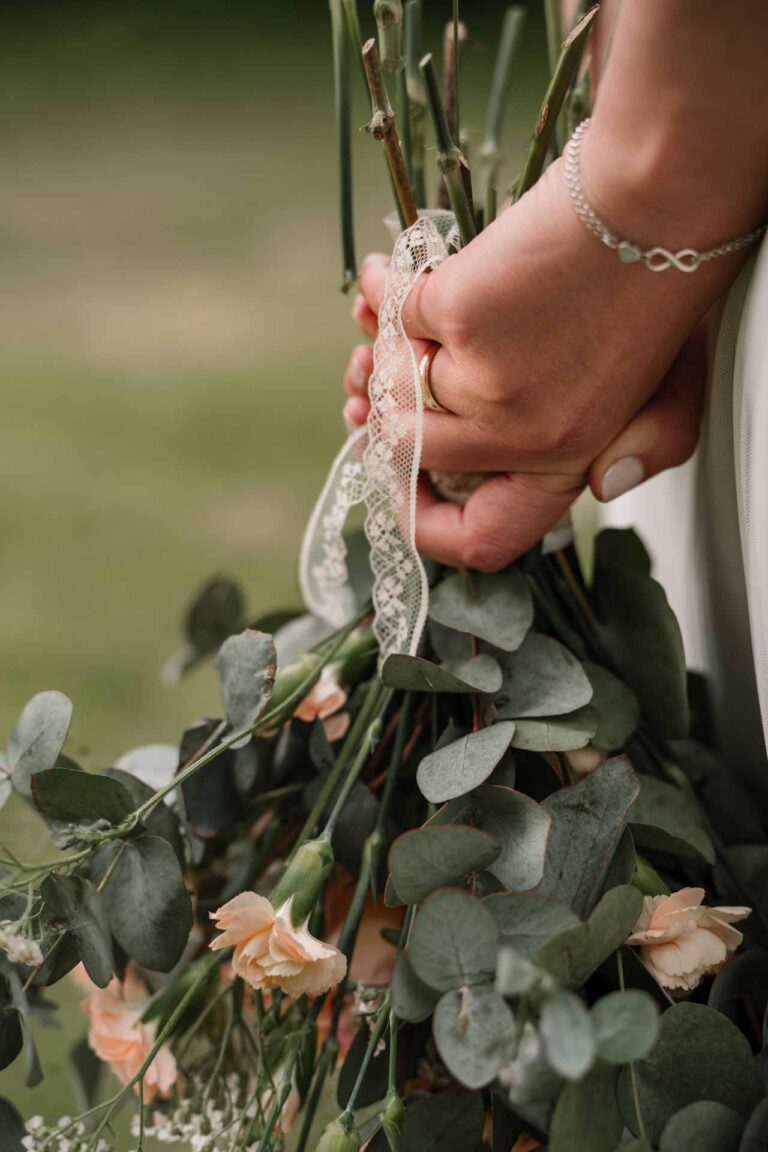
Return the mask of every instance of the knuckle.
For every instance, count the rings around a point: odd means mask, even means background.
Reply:
[[[507,566],[512,558],[509,553],[509,548],[500,542],[498,538],[479,534],[472,534],[467,539],[462,549],[462,559],[465,566],[486,574],[492,574],[500,571]]]

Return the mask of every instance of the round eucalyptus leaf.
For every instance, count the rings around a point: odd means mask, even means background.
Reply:
[[[500,854],[488,869],[506,888],[518,891],[534,888],[542,879],[551,824],[549,815],[544,808],[521,792],[495,784],[485,784],[472,795],[480,827],[500,844]]]
[[[659,1152],[739,1152],[742,1132],[744,1128],[744,1118],[727,1106],[710,1100],[699,1100],[688,1105],[675,1114],[664,1127],[659,1145]]]
[[[177,769],[179,761],[179,750],[176,745],[159,743],[137,747],[125,753],[115,761],[115,768],[141,781],[154,791],[161,789],[170,783]],[[167,796],[166,803],[173,802]]]
[[[615,1093],[617,1069],[598,1062],[580,1081],[566,1084],[557,1102],[549,1133],[548,1152],[609,1152],[616,1152],[623,1130],[623,1122],[617,1107]]]
[[[574,988],[583,984],[611,954],[620,948],[632,930],[642,909],[643,899],[638,889],[631,885],[612,888],[602,898],[587,920],[550,938],[534,956],[535,963],[549,972],[560,985]]]
[[[639,775],[640,792],[632,807],[629,817],[634,839],[638,847],[667,853],[684,859],[703,860],[710,864],[715,863],[715,852],[711,840],[703,825],[701,811],[697,802],[683,790],[674,785],[647,775]]]
[[[637,728],[640,718],[640,707],[636,696],[627,685],[607,669],[593,663],[584,663],[583,668],[593,688],[592,706],[600,716],[600,725],[592,740],[595,746],[606,752],[616,752],[624,750],[629,739]]]
[[[744,1130],[738,1152],[768,1152],[768,1096],[757,1105],[751,1114]]]
[[[532,595],[526,578],[517,567],[491,575],[470,571],[456,573],[443,580],[431,593],[429,611],[431,619],[444,626],[472,635],[506,651],[513,651],[519,647],[532,625],[534,615]]]
[[[400,1152],[480,1152],[483,1147],[483,1129],[485,1118],[485,1110],[482,1097],[479,1093],[462,1090],[450,1090],[416,1101],[407,1108],[402,1131]]]
[[[4,1069],[14,1062],[23,1049],[23,1031],[20,1013],[13,1005],[8,1004],[0,1007],[0,1069]]]
[[[108,916],[101,895],[93,884],[79,876],[64,876],[51,873],[41,884],[41,894],[45,907],[65,926],[75,940],[79,956],[90,979],[100,988],[106,988],[113,976],[114,960]]]
[[[550,637],[535,633],[529,633],[518,650],[500,657],[503,676],[503,685],[497,699],[497,716],[502,719],[516,719],[559,716],[573,712],[590,703],[593,693],[590,682],[578,660],[561,644]]]
[[[514,724],[510,722],[501,722],[468,734],[441,747],[424,758],[419,765],[417,773],[417,782],[422,793],[429,802],[438,804],[471,791],[485,781],[492,773],[508,749],[515,730]]]
[[[439,1001],[434,1013],[433,1028],[436,1045],[443,1061],[450,1072],[465,1088],[478,1089],[490,1083],[495,1077],[505,1057],[509,1043],[514,1031],[514,1017],[506,1002],[495,989],[489,986],[481,986],[474,988],[464,987],[446,992]]]
[[[27,1130],[20,1114],[11,1102],[4,1098],[0,1098],[0,1152],[22,1152],[23,1146],[22,1141],[27,1135]]]
[[[578,1080],[590,1069],[595,1057],[595,1043],[589,1014],[581,999],[573,993],[565,990],[559,990],[548,995],[542,1006],[539,1026],[546,1056],[551,1066],[559,1075],[568,1080]]]
[[[48,819],[80,825],[86,825],[102,820],[114,826],[119,824],[133,812],[134,806],[130,792],[120,781],[104,774],[93,774],[66,768],[53,768],[32,776],[32,794],[36,807]]]
[[[393,1011],[398,1018],[412,1023],[417,1023],[430,1017],[440,995],[416,976],[410,961],[409,951],[407,947],[397,959],[393,973],[391,985],[391,997]]]
[[[599,727],[599,715],[591,706],[585,706],[565,715],[542,718],[525,718],[516,720],[516,728],[512,743],[513,748],[536,752],[572,751],[585,747],[590,741]]]
[[[495,919],[479,900],[462,891],[448,889],[434,893],[424,902],[416,917],[408,949],[411,964],[416,975],[430,987],[440,991],[490,982],[493,978],[500,935]]]
[[[17,720],[8,742],[7,753],[8,765],[12,772],[14,788],[27,799],[31,796],[31,775],[53,768],[56,763],[68,735],[73,709],[72,703],[63,693],[56,691],[47,691],[35,695],[25,706]]]
[[[227,718],[232,728],[236,730],[253,724],[267,703],[272,692],[276,670],[276,655],[273,640],[267,634],[246,629],[237,635],[231,636],[222,644],[216,662]]]
[[[194,650],[201,654],[212,653],[231,635],[240,627],[244,609],[242,593],[237,583],[226,577],[217,576],[208,581],[196,595],[188,610],[185,625],[187,637]]]
[[[501,1069],[499,1078],[508,1090],[510,1103],[515,1112],[531,1125],[544,1131],[548,1128],[555,1101],[562,1090],[563,1081],[546,1060],[540,1035],[532,1023],[526,1022],[513,1060]]]
[[[426,659],[402,654],[392,654],[386,659],[382,672],[382,682],[389,687],[411,691],[434,693],[472,693],[495,694],[502,686],[502,674],[498,663],[490,656],[483,654],[464,660],[438,665]]]
[[[746,1119],[763,1097],[763,1089],[749,1044],[741,1032],[724,1016],[701,1004],[683,1001],[668,1009],[661,1018],[659,1039],[648,1057],[633,1065],[641,1108],[649,1139],[656,1144],[670,1119],[689,1104],[705,1099],[728,1106]],[[637,1121],[629,1069],[622,1068],[619,1077],[618,1101],[627,1127],[637,1135]]]
[[[591,1018],[598,1055],[609,1063],[622,1064],[640,1060],[648,1055],[657,1039],[659,1031],[659,1015],[657,1005],[647,993],[633,989],[610,993],[596,1002],[591,1011]]]
[[[485,831],[465,825],[427,825],[402,834],[393,842],[389,855],[389,867],[394,887],[399,897],[407,904],[418,904],[435,888],[458,883],[471,873],[483,870],[495,861],[499,854],[499,844]]]
[[[156,971],[167,972],[177,963],[186,944],[192,925],[192,907],[177,858],[168,842],[155,836],[144,835],[129,842],[114,841],[100,848],[94,860],[94,878],[100,882],[112,868],[104,889],[106,906],[113,935],[127,955],[142,966]]]

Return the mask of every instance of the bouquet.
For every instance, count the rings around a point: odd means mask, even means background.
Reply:
[[[215,655],[223,718],[197,720],[174,747],[137,747],[101,773],[85,773],[65,751],[73,704],[55,690],[34,696],[19,716],[0,764],[0,803],[14,791],[37,810],[51,835],[51,859],[27,862],[0,848],[0,1068],[23,1059],[30,1086],[44,1080],[32,1022],[52,1023],[57,983],[77,980],[88,1030],[72,1054],[80,1087],[73,1117],[21,1117],[12,1100],[0,1099],[0,1152],[97,1152],[162,1143],[203,1152],[355,1152],[521,1152],[540,1147],[555,1152],[747,1152],[768,1146],[764,1023],[768,990],[765,828],[709,739],[705,685],[686,672],[680,633],[642,542],[631,530],[600,532],[588,570],[570,540],[549,540],[497,575],[426,567],[425,625],[400,627],[418,571],[399,560],[400,590],[376,563],[376,532],[342,534],[338,500],[365,499],[372,520],[403,543],[402,508],[393,508],[392,477],[349,444],[309,530],[303,568],[308,597],[330,611],[249,616],[238,584],[218,576],[199,592],[186,615],[186,643],[165,670],[170,680]],[[360,48],[372,110],[370,132],[385,146],[410,273],[424,267],[424,238],[438,237],[443,259],[495,217],[504,95],[523,15],[512,7],[503,26],[476,193],[459,126],[460,24],[457,3],[448,29],[442,94],[430,57],[421,58],[421,0],[376,0],[379,43],[362,41],[355,0],[331,0],[341,164],[345,286],[355,279],[350,150],[352,60]],[[559,55],[513,198],[530,187],[586,105],[586,87],[577,70],[594,11],[581,15]],[[427,111],[435,127],[444,227],[424,226]],[[462,499],[479,478],[432,477],[448,498]],[[397,86],[397,121],[390,104],[385,72]]]

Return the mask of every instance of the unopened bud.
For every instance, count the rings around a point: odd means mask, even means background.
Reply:
[[[302,683],[315,673],[321,664],[321,659],[316,653],[307,652],[278,670],[275,679],[273,688],[268,707],[271,712],[283,704],[298,690]]]
[[[359,1152],[361,1145],[361,1139],[352,1117],[345,1113],[327,1125],[316,1147],[315,1152]]]
[[[388,1097],[382,1110],[379,1115],[384,1132],[391,1152],[400,1152],[401,1142],[401,1136],[406,1114],[405,1106],[396,1094],[392,1093]]]
[[[642,855],[637,854],[634,874],[632,878],[632,884],[636,887],[646,896],[669,895],[670,891],[669,887],[648,861]]]
[[[334,856],[329,840],[323,837],[302,844],[288,865],[285,872],[270,896],[273,907],[277,910],[292,898],[291,913],[291,920],[294,926],[303,923],[314,909],[326,880],[333,868]]]
[[[379,53],[382,65],[386,71],[397,71],[404,66],[403,45],[403,9],[401,0],[375,0],[374,13],[378,29]]]

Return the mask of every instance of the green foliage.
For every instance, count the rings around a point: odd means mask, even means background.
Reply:
[[[8,742],[6,757],[12,776],[14,788],[24,797],[31,797],[31,779],[34,774],[54,768],[68,735],[73,709],[71,701],[62,693],[57,691],[47,691],[35,695],[23,709],[17,720]]]
[[[572,1152],[577,1149],[581,1152],[615,1152],[623,1129],[623,1122],[616,1105],[615,1089],[616,1081],[616,1069],[598,1063],[582,1080],[565,1086],[555,1108],[549,1135],[549,1152]]]
[[[659,1030],[659,1018],[657,1006],[648,994],[634,989],[607,994],[597,1002],[590,1013],[597,1054],[601,1059],[614,1064],[625,1064],[645,1058],[651,1051],[657,1039]]]
[[[497,717],[505,719],[541,718],[571,714],[589,703],[593,694],[592,687],[580,663],[566,648],[550,637],[536,633],[529,633],[518,650],[499,657],[504,679],[502,688],[497,699]]]
[[[631,809],[629,818],[635,842],[639,848],[664,852],[687,859],[702,859],[710,864],[714,863],[715,855],[711,840],[703,825],[701,810],[689,793],[664,781],[645,775],[640,775],[640,792]]]
[[[417,977],[431,988],[442,991],[491,982],[493,978],[500,935],[495,919],[479,900],[462,891],[444,890],[435,893],[426,900],[416,916],[408,951],[410,963]]]
[[[512,652],[519,648],[533,623],[533,600],[527,580],[518,567],[492,576],[473,572],[456,573],[440,583],[431,598],[429,610],[430,618],[442,625],[471,635],[507,652]]]
[[[684,1107],[672,1117],[664,1127],[659,1144],[659,1152],[739,1152],[744,1122],[743,1117],[724,1105],[711,1100],[699,1100]]]
[[[500,690],[502,683],[502,672],[496,660],[485,654],[454,662],[437,665],[424,658],[393,654],[386,659],[382,671],[382,681],[389,687],[417,692],[458,694],[469,693],[495,694]]]
[[[424,758],[419,765],[417,777],[420,790],[427,800],[433,803],[442,803],[471,791],[486,781],[507,751],[515,730],[514,724],[502,722],[469,734],[442,746]]]
[[[134,806],[131,794],[124,784],[110,776],[85,773],[67,768],[53,768],[32,777],[32,794],[36,807],[46,818],[77,826],[93,824],[102,821],[114,826],[121,824],[133,812]]]
[[[216,663],[226,715],[231,728],[236,731],[251,726],[269,701],[271,695],[276,673],[276,653],[272,637],[257,631],[247,630],[237,635],[229,637],[220,648]]]
[[[546,1057],[554,1071],[567,1080],[580,1080],[590,1068],[596,1055],[596,1047],[589,1013],[581,999],[572,992],[564,990],[551,993],[543,1002],[540,1019],[540,1030]]]
[[[434,888],[458,883],[470,874],[490,867],[499,855],[500,846],[488,833],[473,827],[461,825],[432,825],[410,831],[399,837],[392,845],[389,856],[390,875],[398,896],[407,904],[419,904]]]
[[[544,897],[535,892],[503,892],[489,896],[484,902],[495,916],[501,932],[502,942],[527,957],[533,957],[549,939],[580,924],[579,919],[570,907],[553,899]]]
[[[596,664],[584,663],[583,668],[591,684],[593,691],[591,702],[600,719],[599,726],[593,737],[593,742],[597,748],[607,752],[619,752],[623,750],[638,726],[640,718],[640,706],[636,696],[628,686],[610,671]]]
[[[450,1090],[414,1103],[407,1108],[402,1135],[402,1152],[481,1152],[484,1120],[484,1109],[481,1097],[476,1093],[460,1090]]]
[[[26,1130],[20,1114],[11,1102],[4,1098],[0,1098],[0,1152],[21,1152],[23,1147],[22,1141],[26,1134]]]
[[[131,841],[118,841],[102,846],[94,860],[94,877],[102,885],[111,930],[116,940],[127,955],[151,970],[169,972],[178,961],[187,941],[192,924],[192,908],[178,860],[170,845],[158,837],[147,834]]]
[[[514,1020],[508,1005],[495,989],[486,985],[473,987],[464,986],[445,992],[437,1005],[434,1015],[434,1034],[437,1047],[443,1062],[456,1079],[466,1087],[477,1089],[489,1084],[496,1075],[504,1059]]]
[[[550,752],[572,751],[586,746],[598,730],[599,724],[599,714],[589,705],[566,715],[535,719],[527,718],[516,721],[512,744],[514,748],[531,751]]]
[[[41,895],[46,909],[59,923],[62,930],[70,934],[77,947],[78,954],[91,980],[99,987],[106,987],[111,979],[114,968],[114,960],[108,915],[100,893],[90,882],[79,876],[64,876],[52,874],[46,878],[41,887]]]
[[[564,987],[577,987],[583,984],[611,954],[617,950],[632,931],[642,907],[642,896],[634,886],[619,886],[607,891],[586,921],[554,936],[543,945],[535,955],[535,962],[547,971]]]

